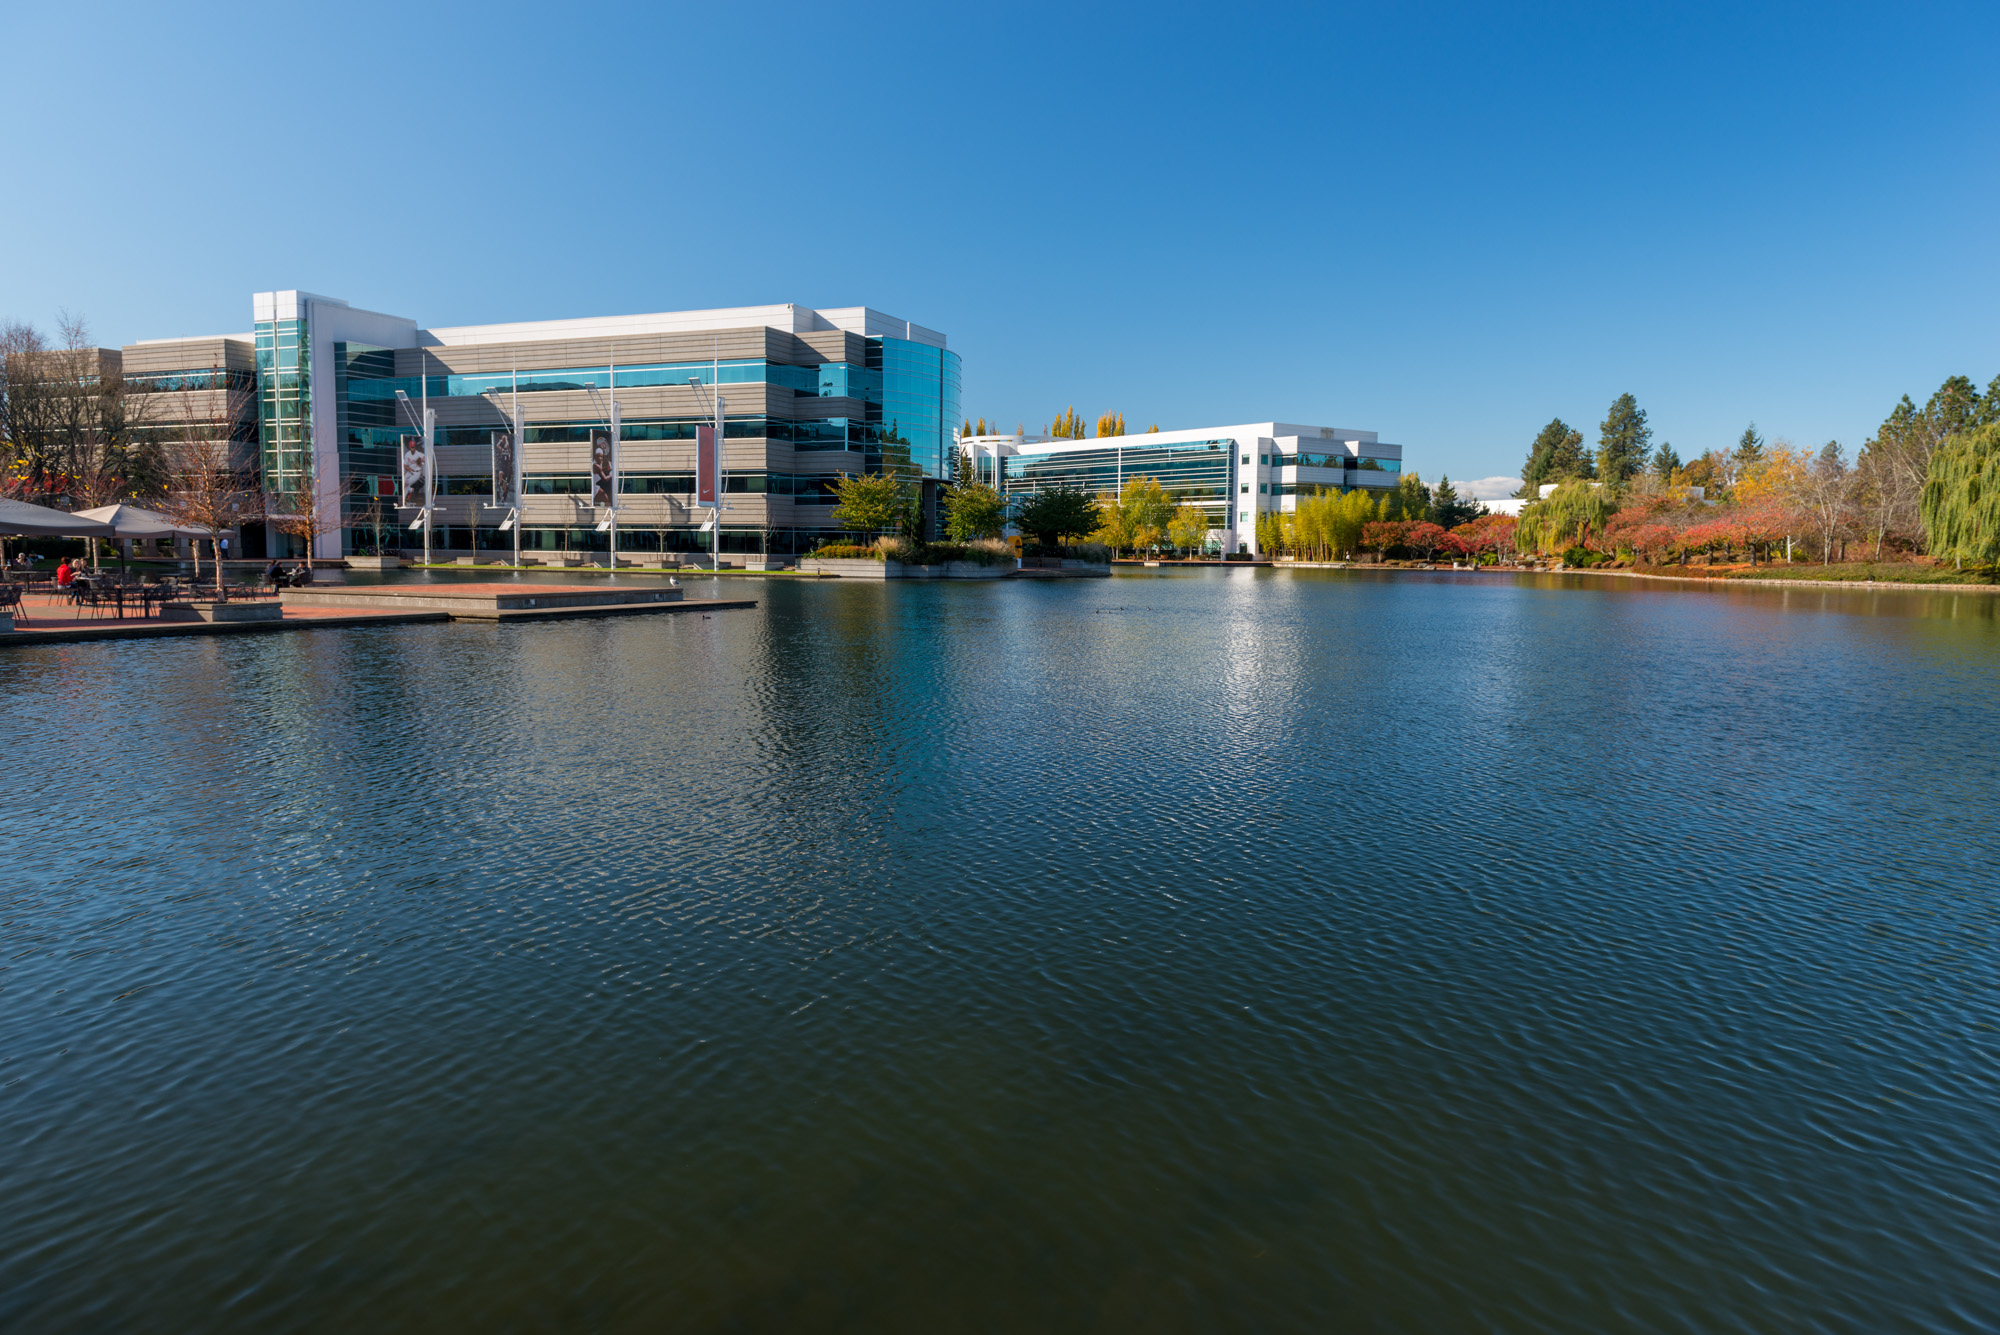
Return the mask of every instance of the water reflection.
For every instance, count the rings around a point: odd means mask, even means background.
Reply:
[[[755,612],[499,626],[444,625],[51,647],[0,656],[17,768],[0,801],[0,847],[13,874],[0,924],[0,1108],[12,1133],[0,1155],[0,1311],[26,1329],[570,1326],[610,1329],[1284,1329],[1961,1328],[1998,1298],[1981,1263],[1990,1231],[1996,759],[2000,729],[1992,606],[1969,595],[1679,588],[1574,578],[1229,571],[1008,586],[687,580],[761,601]]]

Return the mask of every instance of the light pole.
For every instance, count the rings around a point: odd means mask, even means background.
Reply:
[[[714,488],[712,502],[704,502],[700,497],[704,450],[698,434],[697,438],[696,489],[696,506],[712,505],[712,570],[719,575],[720,557],[721,520],[726,496],[725,478],[723,472],[723,437],[725,402],[719,391],[719,360],[716,367],[717,392],[712,395],[713,419],[708,450],[707,470],[712,477]],[[687,381],[695,391],[699,403],[702,387],[700,376],[690,376]]]

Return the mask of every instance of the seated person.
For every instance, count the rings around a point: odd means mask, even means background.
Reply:
[[[72,566],[70,558],[65,557],[56,572],[56,584],[59,589],[69,589],[74,582],[79,572],[78,567]]]
[[[268,565],[264,573],[267,581],[273,588],[279,587],[284,581],[284,572],[281,562],[274,558]]]

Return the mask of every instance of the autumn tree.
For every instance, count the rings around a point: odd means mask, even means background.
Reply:
[[[1101,438],[1122,436],[1126,434],[1125,421],[1122,413],[1100,415],[1097,424],[1097,435]]]
[[[1061,414],[1050,428],[1049,435],[1056,439],[1082,439],[1088,436],[1087,427],[1071,405]]]
[[[1597,473],[1602,480],[1615,487],[1621,486],[1647,463],[1652,432],[1644,410],[1639,408],[1633,395],[1628,392],[1614,400],[1600,428],[1600,439],[1597,454]]]
[[[1116,550],[1147,547],[1162,541],[1174,511],[1173,499],[1158,480],[1150,477],[1135,477],[1127,481],[1117,496],[1099,497],[1100,525],[1091,536]]]
[[[1199,507],[1184,503],[1176,508],[1167,526],[1167,536],[1174,547],[1182,551],[1193,551],[1204,546],[1211,523],[1208,514]]]

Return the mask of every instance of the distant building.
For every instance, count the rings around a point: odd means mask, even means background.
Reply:
[[[1403,465],[1402,446],[1381,442],[1375,432],[1272,422],[1070,440],[1017,434],[961,437],[960,448],[972,455],[981,478],[994,483],[1007,495],[1029,494],[1050,486],[1080,487],[1095,494],[1116,494],[1129,479],[1156,478],[1176,500],[1204,508],[1210,518],[1210,543],[1226,551],[1259,552],[1256,522],[1259,513],[1295,511],[1298,497],[1326,491],[1391,490],[1399,485]]]

